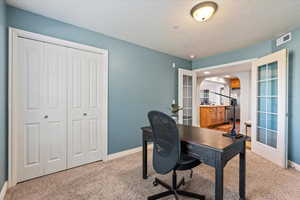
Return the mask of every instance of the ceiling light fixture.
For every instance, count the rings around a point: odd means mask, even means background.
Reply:
[[[211,73],[209,71],[205,71],[204,74],[207,75]]]
[[[223,76],[226,78],[230,78],[232,76],[228,75]]]
[[[195,57],[195,55],[191,54],[189,57],[192,59],[196,58]]]
[[[191,14],[194,19],[200,22],[202,22],[206,21],[213,16],[215,12],[216,12],[218,7],[216,3],[211,1],[205,1],[207,2],[203,2],[196,5],[191,9]]]

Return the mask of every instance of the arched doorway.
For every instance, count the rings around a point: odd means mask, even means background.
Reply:
[[[217,76],[209,77],[203,77],[198,79],[198,85],[197,92],[199,95],[199,123],[200,127],[218,130],[226,132],[230,132],[233,126],[233,120],[235,115],[236,121],[236,131],[240,133],[240,119],[241,121],[240,102],[241,93],[240,88],[240,79],[236,76],[222,75]],[[235,113],[231,104],[230,97],[237,99],[237,105],[235,108]]]

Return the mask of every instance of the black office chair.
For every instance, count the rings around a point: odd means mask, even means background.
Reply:
[[[170,195],[174,195],[177,200],[179,195],[202,200],[205,200],[205,196],[180,190],[178,189],[185,184],[184,177],[177,185],[177,177],[176,170],[191,170],[191,178],[192,176],[192,169],[202,163],[198,160],[181,153],[181,145],[179,133],[177,128],[176,123],[172,118],[165,114],[157,111],[152,111],[148,113],[148,118],[152,127],[154,144],[153,153],[153,166],[155,171],[160,174],[166,174],[173,170],[172,182],[172,186],[171,186],[156,178],[153,183],[154,186],[161,185],[169,191],[164,192],[148,197],[148,200],[153,200],[162,198]]]

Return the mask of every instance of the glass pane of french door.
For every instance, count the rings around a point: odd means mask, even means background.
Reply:
[[[192,76],[184,75],[183,76],[183,124],[186,125],[192,125],[192,96],[193,98],[192,91]]]
[[[278,62],[274,62],[266,65],[258,66],[257,95],[257,141],[261,143],[269,146],[275,148],[277,148],[278,123],[278,112],[277,114],[278,106]]]

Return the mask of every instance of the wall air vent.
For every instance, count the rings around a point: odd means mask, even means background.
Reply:
[[[276,46],[279,46],[288,42],[292,39],[292,36],[290,31],[289,33],[285,34],[276,40]]]

